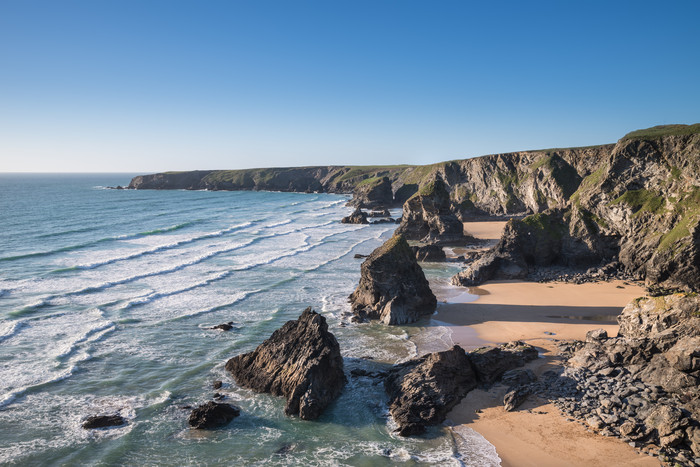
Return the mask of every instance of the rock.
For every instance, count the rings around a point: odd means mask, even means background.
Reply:
[[[675,407],[664,405],[660,405],[654,409],[644,422],[647,427],[656,430],[659,437],[669,436],[675,431],[686,426],[687,426],[688,420],[684,416],[681,410]]]
[[[395,235],[370,255],[361,265],[361,277],[358,287],[349,297],[351,302],[356,321],[360,321],[376,319],[387,325],[412,323],[424,315],[430,315],[436,308],[437,300],[430,288],[426,278],[407,242],[401,235]]]
[[[673,368],[686,373],[693,372],[700,370],[700,336],[686,336],[679,339],[669,350],[664,353],[664,357]]]
[[[389,396],[390,412],[394,420],[399,426],[398,431],[401,436],[409,436],[423,433],[426,426],[439,424],[444,420],[448,412],[472,389],[476,386],[476,378],[469,360],[461,347],[455,346],[449,350],[430,354],[394,367],[385,380],[385,388]]]
[[[504,372],[500,382],[509,387],[514,388],[519,386],[528,384],[537,380],[537,378],[532,370],[528,369],[512,369]]]
[[[190,415],[188,422],[191,427],[198,429],[212,429],[227,425],[231,420],[240,415],[240,409],[230,404],[220,403],[210,401],[193,409]]]
[[[350,224],[369,224],[366,214],[358,207],[352,214],[341,219],[341,223]]]
[[[366,258],[370,255],[356,254],[354,255],[354,259],[361,259]]]
[[[504,410],[508,412],[513,411],[523,403],[531,393],[532,391],[530,387],[526,385],[522,385],[508,392],[504,397],[503,403],[504,405]]]
[[[436,244],[462,244],[474,239],[465,235],[463,224],[451,210],[450,196],[447,186],[440,176],[436,176],[435,179],[426,184],[412,197],[403,204],[403,218],[395,233],[403,235],[409,240],[416,240],[427,243]]]
[[[237,384],[260,392],[270,393],[277,396],[287,397],[286,415],[296,415],[305,420],[317,419],[322,412],[341,392],[346,382],[343,370],[343,363],[338,343],[333,334],[329,332],[325,318],[308,307],[297,320],[288,321],[252,352],[233,357],[226,364],[226,368],[233,376]]]
[[[225,323],[214,326],[211,329],[217,330],[228,331],[232,329],[233,329],[233,322],[227,322],[229,323]]]
[[[514,341],[497,347],[483,347],[475,350],[469,353],[468,357],[473,366],[479,382],[488,385],[492,384],[507,371],[522,366],[527,362],[535,359],[539,356],[537,350],[532,346],[519,341]]]
[[[415,246],[411,247],[418,261],[435,262],[446,261],[446,256],[443,248],[438,245],[425,245],[423,246]]]
[[[223,386],[223,382],[219,380],[215,381],[214,380],[213,387],[215,389],[219,389]]]
[[[391,217],[389,210],[385,209],[380,209],[378,210],[372,210],[368,215],[368,217]]]
[[[93,429],[110,427],[123,426],[127,424],[127,420],[121,416],[117,414],[113,414],[111,415],[100,415],[90,416],[85,419],[82,425],[83,429]]]
[[[603,329],[595,329],[597,330],[592,330],[587,332],[586,335],[586,341],[600,341],[608,338],[608,337],[607,331]]]
[[[375,178],[366,179],[359,183],[353,191],[353,198],[348,204],[362,208],[369,208],[376,209],[393,204],[393,195],[392,184],[388,177],[373,177]]]
[[[700,427],[696,426],[691,426],[686,429],[686,436],[688,440],[688,444],[690,448],[695,456],[700,457]]]

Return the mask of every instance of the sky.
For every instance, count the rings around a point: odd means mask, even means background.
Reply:
[[[198,1],[156,0],[71,1],[0,0],[0,172],[120,172],[141,173],[180,170],[316,165],[423,164],[510,151],[613,143],[629,131],[661,124],[700,122],[700,1],[520,1],[302,0]]]

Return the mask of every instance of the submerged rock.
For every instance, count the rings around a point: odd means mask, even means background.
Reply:
[[[236,417],[240,415],[240,409],[232,405],[210,401],[193,409],[188,421],[189,425],[197,429],[212,429],[224,426]]]
[[[360,321],[377,319],[387,325],[414,323],[421,316],[431,314],[436,308],[437,300],[430,288],[426,278],[406,240],[401,235],[395,235],[370,255],[361,265],[361,277],[358,288],[349,296],[355,316],[353,320]]]
[[[110,415],[99,415],[91,416],[87,417],[81,426],[85,429],[93,429],[110,427],[123,426],[127,424],[127,420],[120,415],[116,414]]]
[[[426,426],[439,424],[444,420],[448,412],[461,401],[466,394],[478,384],[468,357],[461,347],[455,346],[449,350],[430,354],[397,366],[391,370],[385,381],[385,388],[390,398],[390,412],[395,422],[399,425],[398,432],[401,436],[410,436],[424,432]]]
[[[369,221],[367,220],[367,216],[359,207],[350,215],[342,218],[341,223],[352,224],[369,224]]]
[[[255,391],[269,393],[287,398],[285,413],[289,415],[297,415],[301,418],[307,420],[318,418],[326,407],[339,396],[346,382],[343,370],[343,363],[338,343],[333,334],[329,332],[325,318],[308,307],[297,320],[288,321],[252,352],[233,357],[226,364],[226,368],[233,376],[237,384]]]

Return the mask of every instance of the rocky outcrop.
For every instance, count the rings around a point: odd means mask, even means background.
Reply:
[[[349,296],[356,321],[378,320],[387,325],[404,324],[414,322],[422,316],[431,314],[435,310],[437,301],[429,286],[428,282],[411,249],[403,236],[395,235],[372,253],[361,265],[361,276],[358,288]]]
[[[667,296],[637,299],[625,307],[619,318],[620,326],[618,337],[609,338],[605,333],[595,331],[588,334],[586,341],[569,346],[575,350],[569,361],[570,366],[551,388],[559,386],[557,403],[564,412],[586,423],[592,428],[605,434],[618,436],[643,446],[655,446],[656,453],[668,457],[680,465],[692,465],[700,447],[696,431],[700,423],[700,297],[693,294],[676,294]]]
[[[393,197],[392,184],[388,177],[376,177],[364,180],[356,185],[353,191],[353,198],[348,204],[362,208],[372,209],[379,208],[384,208],[393,204]]]
[[[358,206],[353,213],[348,216],[342,218],[340,223],[351,224],[369,224],[369,221],[367,220],[367,216]]]
[[[471,237],[465,237],[462,223],[452,211],[451,207],[449,191],[444,181],[439,177],[421,188],[419,192],[404,203],[402,220],[396,232],[403,235],[408,239],[433,244],[447,244],[464,243]]]
[[[110,415],[100,415],[90,416],[86,418],[82,424],[82,428],[87,429],[94,429],[112,427],[123,426],[127,424],[127,420],[119,414],[112,414]]]
[[[189,425],[196,429],[212,429],[224,426],[231,422],[234,418],[240,416],[240,409],[232,405],[210,401],[193,409],[188,420]]]
[[[536,348],[521,342],[512,342],[498,347],[486,347],[467,353],[458,345],[449,350],[434,353],[394,366],[385,379],[385,389],[389,396],[390,412],[398,427],[397,432],[403,436],[410,436],[424,432],[426,427],[442,423],[450,410],[459,403],[468,392],[478,386],[490,386],[506,372],[514,369],[537,357]],[[532,372],[524,372],[525,376],[512,374],[509,380],[522,379],[529,382]]]
[[[331,402],[339,396],[346,382],[343,370],[343,363],[338,343],[333,334],[329,332],[325,318],[308,307],[297,320],[288,321],[252,352],[233,357],[226,364],[226,368],[232,375],[238,385],[258,391],[286,397],[287,402],[284,412],[288,415],[296,415],[305,420],[317,419]]]
[[[419,434],[425,431],[424,427],[441,423],[452,408],[472,389],[478,384],[470,362],[462,347],[455,346],[450,350],[430,354],[418,359],[396,366],[385,380],[385,388],[390,398],[390,413],[399,427],[397,432],[402,436],[409,436]]]
[[[412,246],[411,248],[415,255],[418,261],[435,262],[446,261],[446,255],[442,247],[438,245],[423,245],[421,246]]]
[[[471,362],[479,382],[484,385],[490,385],[500,378],[507,371],[522,366],[526,363],[537,358],[538,354],[537,350],[531,345],[518,341],[513,341],[497,347],[483,347],[470,352],[468,356]]]

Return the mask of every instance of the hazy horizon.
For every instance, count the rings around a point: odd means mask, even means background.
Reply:
[[[497,153],[613,143],[630,131],[662,124],[699,122],[700,92],[695,83],[700,64],[692,58],[700,43],[695,22],[700,13],[700,3],[687,1],[664,6],[649,2],[563,4],[559,2],[478,4],[450,1],[433,4],[418,2],[209,2],[203,3],[152,1],[145,3],[10,1],[0,3],[0,55],[4,70],[0,77],[0,172],[81,173],[131,173],[300,166],[427,164]]]

